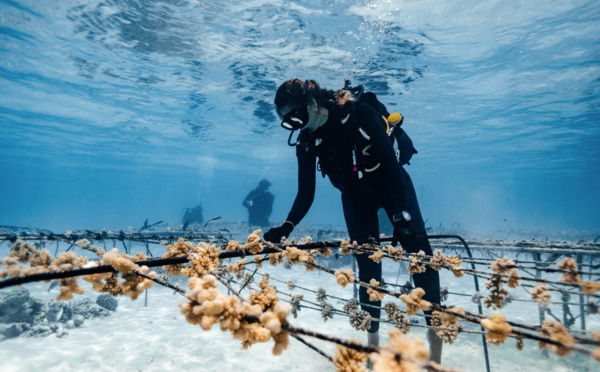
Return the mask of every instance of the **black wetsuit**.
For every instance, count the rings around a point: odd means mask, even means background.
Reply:
[[[350,103],[341,108],[330,108],[327,122],[313,133],[302,131],[299,137],[296,152],[298,163],[298,193],[287,219],[295,225],[299,223],[311,207],[315,192],[315,174],[318,169],[329,177],[334,187],[338,188],[341,192],[344,215],[350,239],[354,241],[364,241],[370,238],[379,236],[378,209],[384,208],[389,218],[405,209],[411,213],[410,229],[422,236],[399,240],[406,251],[415,253],[421,250],[427,255],[432,255],[432,250],[426,237],[425,227],[412,182],[408,174],[398,162],[390,140],[382,125],[380,116],[368,105],[361,103]],[[425,300],[440,303],[439,273],[428,267],[426,272],[412,276],[416,286],[425,289]],[[359,271],[359,279],[368,283],[373,277],[381,283],[381,265],[368,258],[368,254],[356,255]],[[361,287],[359,293],[360,302],[380,306],[382,301],[371,302],[365,288]],[[364,307],[373,318],[380,318],[380,308]],[[379,322],[372,322],[369,332],[376,332],[379,327]],[[370,143],[371,147],[365,151],[366,156],[359,156]],[[364,169],[377,168],[370,173]],[[362,180],[358,176],[358,171],[362,172]]]
[[[243,205],[248,209],[249,217],[249,225],[253,226],[266,227],[270,226],[269,218],[271,214],[274,200],[274,194],[259,186],[250,192],[243,201]]]

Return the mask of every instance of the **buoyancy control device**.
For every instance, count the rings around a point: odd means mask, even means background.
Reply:
[[[414,147],[411,139],[401,127],[404,118],[401,114],[397,113],[390,114],[385,106],[377,97],[373,92],[365,92],[363,86],[352,87],[350,80],[345,80],[345,87],[342,89],[351,93],[354,101],[364,103],[373,108],[376,112],[382,116],[382,124],[392,143],[396,156],[397,161],[402,165],[409,164],[412,156],[418,152]],[[353,160],[358,177],[362,178],[364,172],[372,172],[378,168],[380,164],[358,167],[360,163],[365,164],[364,155],[366,155],[370,144],[366,147],[353,153]],[[364,138],[368,140],[366,134],[358,125],[358,130]]]

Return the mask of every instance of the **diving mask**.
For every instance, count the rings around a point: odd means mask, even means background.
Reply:
[[[293,131],[304,128],[308,122],[309,118],[308,111],[306,107],[297,107],[286,114],[282,118],[281,126],[285,129]]]

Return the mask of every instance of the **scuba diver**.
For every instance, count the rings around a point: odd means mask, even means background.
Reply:
[[[274,200],[274,196],[271,192],[267,191],[271,184],[271,182],[266,179],[262,179],[256,188],[254,189],[247,195],[242,204],[248,209],[249,220],[248,222],[250,226],[270,227],[269,218],[271,214]]]
[[[426,255],[433,255],[426,234],[425,226],[411,179],[402,166],[401,155],[386,132],[387,121],[365,100],[356,98],[347,82],[346,87],[336,92],[320,88],[316,81],[293,79],[285,82],[278,88],[274,102],[283,128],[292,131],[287,144],[295,145],[298,167],[298,192],[285,222],[279,227],[273,228],[264,234],[264,239],[279,244],[283,238],[287,238],[308,212],[313,202],[315,193],[316,171],[328,176],[333,186],[340,190],[344,216],[351,241],[365,241],[379,237],[378,210],[383,207],[393,227],[393,245],[400,243],[406,252],[416,253],[422,250]],[[413,275],[415,286],[423,288],[425,293],[424,300],[440,304],[439,273],[428,266],[425,272]],[[382,283],[382,265],[368,258],[368,254],[356,254],[359,280],[368,282],[373,278]],[[370,301],[366,289],[361,287],[359,291],[360,306],[374,318],[380,318],[381,301]],[[440,363],[443,340],[430,328],[427,335],[430,346],[431,360]],[[379,346],[379,322],[371,322],[371,327],[368,331],[368,344]],[[292,134],[298,129],[299,134],[295,144],[291,143]],[[426,316],[426,323],[431,325],[431,316]],[[416,153],[410,141],[411,154]]]
[[[201,204],[197,204],[194,208],[189,208],[185,209],[182,219],[183,226],[182,230],[186,230],[187,227],[195,223],[197,224],[201,224],[204,222],[203,213],[203,209]]]

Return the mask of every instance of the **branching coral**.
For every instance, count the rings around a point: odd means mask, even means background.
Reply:
[[[324,257],[329,257],[333,255],[333,251],[329,248],[328,247],[324,247],[324,248],[319,249],[319,254]]]
[[[213,325],[219,323],[222,331],[230,331],[235,339],[241,340],[243,349],[259,342],[266,342],[272,337],[276,343],[272,352],[278,356],[289,344],[288,333],[282,330],[282,324],[290,311],[290,307],[286,304],[272,303],[269,311],[263,311],[262,304],[242,303],[235,297],[222,294],[217,288],[217,279],[211,275],[206,275],[202,278],[194,277],[189,279],[188,284],[192,290],[185,295],[190,302],[181,301],[180,306],[181,311],[189,322],[200,326],[205,330],[211,329]]]
[[[272,310],[273,306],[279,301],[279,297],[276,295],[277,291],[275,287],[269,284],[268,283],[268,276],[264,276],[258,284],[260,291],[251,291],[251,296],[250,294],[249,300],[252,305],[259,305],[263,311],[267,311]]]
[[[245,273],[245,274],[241,282],[241,287],[244,288],[254,282],[254,275],[253,275],[249,273]]]
[[[312,242],[312,238],[309,236],[302,238],[301,239],[299,244],[302,245],[308,244]]]
[[[157,274],[153,272],[148,273],[149,268],[146,266],[139,267],[128,255],[120,253],[116,248],[104,254],[100,263],[103,265],[110,265],[121,274],[125,281],[119,284],[119,290],[116,290],[115,286],[117,282],[116,276],[99,274],[91,275],[84,278],[87,281],[91,282],[95,288],[113,295],[121,294],[129,296],[134,300],[145,290],[150,288],[155,283],[151,280],[135,274],[138,273],[146,275],[153,279],[157,279]],[[102,283],[102,279],[107,282]]]
[[[483,298],[484,305],[488,308],[492,307],[495,309],[502,309],[506,300],[509,295],[508,291],[501,287],[503,284],[501,275],[493,275],[486,283],[486,287],[490,292],[490,296]]]
[[[242,250],[242,247],[240,243],[234,240],[232,240],[228,242],[228,243],[225,250],[227,252],[236,252]]]
[[[283,257],[287,258],[293,265],[298,264],[305,261],[307,259],[308,255],[304,252],[296,247],[287,247],[285,251],[283,253]]]
[[[274,355],[280,355],[289,345],[289,333],[282,330],[282,324],[286,322],[286,318],[290,311],[290,306],[286,304],[282,304],[278,303],[272,312],[267,312],[262,314],[260,320],[264,327],[270,331],[275,344],[272,351]]]
[[[347,284],[352,283],[354,283],[355,279],[353,271],[350,269],[346,270],[343,270],[335,271],[334,275],[335,275],[338,284],[345,288]]]
[[[496,259],[496,261],[495,262],[491,264],[491,268],[495,273],[500,274],[505,274],[515,265],[514,261],[509,259],[505,256],[506,257]]]
[[[130,259],[128,255],[124,254],[118,252],[117,248],[114,248],[110,251],[105,253],[102,258],[101,263],[103,265],[110,265],[122,275],[128,275],[133,273],[140,267]]]
[[[594,295],[597,291],[600,291],[600,284],[599,282],[591,281],[587,280],[589,281],[580,281],[579,285],[581,289],[586,295],[590,296]]]
[[[457,324],[458,316],[454,315],[447,312],[433,311],[432,325],[447,329],[436,330],[437,335],[444,340],[445,344],[446,343],[452,344],[456,338],[458,338],[459,331],[462,329],[462,325],[458,322]],[[464,315],[465,311],[459,307],[453,307],[448,309],[451,312]]]
[[[384,309],[387,314],[388,319],[392,322],[396,323],[396,327],[400,329],[402,333],[406,334],[406,333],[410,332],[411,327],[410,323],[406,317],[400,311],[398,307],[395,303],[392,302],[385,304]]]
[[[543,306],[546,306],[550,304],[552,296],[552,293],[548,291],[548,287],[546,283],[538,283],[538,285],[531,290],[531,298],[538,303]]]
[[[263,247],[261,243],[260,234],[263,231],[259,229],[255,230],[254,232],[248,236],[246,244],[243,247],[244,250],[251,253],[252,254],[258,254],[258,253],[263,251]]]
[[[44,273],[65,271],[83,268],[88,262],[88,258],[79,257],[73,252],[64,252],[57,258],[52,257],[46,249],[40,251],[33,245],[27,242],[24,243],[20,240],[16,240],[6,259],[0,260],[0,263],[6,266],[6,270],[0,273],[0,278],[25,276]],[[83,294],[84,290],[78,286],[77,277],[71,278],[64,278],[60,280],[60,293],[55,300],[67,300],[73,298],[73,294]],[[21,266],[17,263],[29,263],[30,267]]]
[[[314,257],[307,255],[308,256],[304,256],[303,262],[307,271],[311,272],[316,270],[316,264],[317,264],[314,258]]]
[[[135,262],[148,260],[149,257],[141,252],[137,252],[135,256],[131,257],[131,260]]]
[[[334,312],[333,314],[334,308],[330,304],[325,301],[322,301],[318,304],[320,304],[321,310],[321,315],[322,319],[326,322],[328,320],[333,318]]]
[[[57,301],[65,300],[69,300],[73,298],[73,293],[81,295],[84,293],[84,289],[80,287],[77,282],[77,278],[65,278],[60,280],[60,294],[56,298]]]
[[[46,268],[50,266],[52,263],[54,259],[48,251],[48,250],[45,249],[41,251],[37,250],[32,254],[29,260],[30,265],[33,267],[42,267]]]
[[[371,317],[368,312],[364,311],[356,311],[350,314],[350,322],[351,326],[357,330],[361,331],[365,331],[371,328]]]
[[[90,242],[88,239],[81,239],[77,241],[76,240],[75,245],[77,245],[82,249],[86,249],[90,248],[91,243]]]
[[[321,316],[324,321],[326,321],[333,318],[334,312],[333,314],[334,309],[330,304],[326,302],[327,296],[325,291],[323,288],[319,288],[317,291],[316,295],[316,299],[319,304],[321,308]]]
[[[447,257],[449,264],[449,268],[453,273],[455,277],[460,278],[464,276],[463,268],[459,265],[463,262],[462,261],[461,259],[455,256],[449,256]]]
[[[118,282],[118,273],[114,272],[115,273],[103,273],[87,275],[83,276],[83,280],[84,280],[92,284],[93,290],[103,293],[107,293],[113,296],[117,296],[123,294],[122,290]],[[86,265],[86,268],[95,267],[99,266],[99,262],[91,262]]]
[[[517,269],[512,269],[510,273],[509,274],[507,282],[508,287],[513,288],[517,288],[519,285],[520,287],[520,277],[518,273]]]
[[[404,259],[404,252],[402,247],[398,245],[398,248],[394,248],[393,246],[389,245],[387,245],[383,250],[387,252],[388,256],[390,256],[394,262],[398,262],[402,260],[403,257]]]
[[[140,294],[151,287],[155,282],[151,280],[138,275],[132,275],[124,276],[125,280],[120,286],[123,294],[129,296],[132,300],[136,300]],[[142,266],[136,272],[146,275],[153,279],[157,279],[157,274],[154,272],[148,272],[149,268],[146,266]]]
[[[186,296],[190,302],[183,301],[179,304],[181,311],[184,315],[189,323],[199,325],[205,330],[210,330],[212,326],[220,321],[218,314],[223,316],[222,328],[236,330],[241,327],[242,317],[244,315],[258,316],[261,311],[260,306],[251,306],[248,304],[241,306],[236,299],[229,296],[224,296],[217,290],[217,281],[215,277],[210,274],[202,278],[193,277],[188,280],[188,284],[191,290]]]
[[[218,268],[219,264],[220,247],[218,247],[213,244],[202,242],[197,246],[191,248],[191,252],[188,256],[188,259],[191,266],[181,269],[181,274],[191,278],[192,277],[201,277],[209,274]]]
[[[166,259],[177,257],[187,256],[195,246],[191,243],[185,241],[184,238],[179,238],[177,242],[167,245],[167,252],[161,258]],[[175,265],[162,266],[165,271],[166,269],[166,273],[174,276],[178,276],[183,268],[184,264],[179,264]]]
[[[516,348],[520,351],[522,351],[524,347],[524,343],[523,338],[522,336],[516,336]]]
[[[350,254],[351,252],[351,243],[347,240],[342,240],[340,244],[340,254],[345,255]]]
[[[48,267],[51,271],[64,271],[71,270],[84,267],[88,263],[88,258],[78,257],[75,252],[64,252],[57,257]]]
[[[379,264],[385,255],[385,254],[383,250],[378,250],[368,257]]]
[[[244,270],[247,259],[243,259],[236,262],[229,263],[227,266],[227,270],[228,272],[239,276],[243,275]]]
[[[350,313],[350,325],[355,329],[359,331],[365,331],[371,327],[371,317],[368,312],[359,310],[359,303],[356,297],[352,297],[344,306],[344,311]]]
[[[482,327],[488,330],[486,337],[489,342],[498,345],[504,343],[512,331],[512,327],[506,321],[505,315],[500,313],[496,313],[487,319],[482,319],[480,323]]]
[[[559,280],[565,283],[570,284],[578,284],[581,280],[580,276],[577,272],[577,264],[574,259],[569,257],[565,257],[562,262],[558,263],[557,266],[565,272],[560,276]]]
[[[326,301],[327,296],[326,292],[323,288],[319,288],[316,293],[316,301],[319,302]]]
[[[356,297],[353,297],[343,306],[343,310],[346,312],[351,313],[359,310],[359,302],[357,298]]]
[[[425,272],[426,270],[424,263],[424,258],[425,254],[423,251],[419,251],[418,255],[416,256],[411,256],[409,260],[411,260],[409,264],[408,269],[411,275],[415,275],[416,274]]]
[[[586,313],[587,315],[600,314],[600,306],[595,301],[589,300],[588,301],[586,307]]]
[[[572,347],[575,346],[574,338],[568,332],[567,328],[563,325],[553,320],[545,320],[542,324],[540,332],[539,331],[540,336],[548,338],[563,345],[548,344],[541,341],[537,343],[540,349],[541,350],[548,348],[552,349],[557,355],[562,357],[572,353]]]
[[[275,266],[277,266],[278,263],[282,263],[284,259],[283,254],[282,252],[275,252],[277,253],[273,253],[269,254],[269,261],[270,265]]]
[[[360,352],[353,349],[349,348],[339,345],[337,345],[336,350],[336,356],[333,362],[337,372],[367,372],[367,369],[365,367],[365,362],[368,357],[367,353]],[[353,338],[352,342],[358,345],[360,344],[357,340]]]
[[[22,242],[19,238],[13,245],[12,250],[8,253],[8,257],[15,259],[19,263],[25,263],[29,261],[30,257],[36,255],[37,248],[33,245],[27,242]]]
[[[419,288],[414,289],[410,295],[406,295],[404,294],[399,297],[406,305],[406,313],[410,316],[414,315],[421,309],[426,311],[431,309],[431,303],[425,300],[421,300],[425,292],[422,288],[418,287]]]
[[[258,255],[255,255],[254,258],[253,257],[257,269],[259,269],[263,267],[262,262],[262,257]]]
[[[300,302],[302,301],[304,296],[302,294],[298,294],[293,296],[292,296],[290,301],[291,303],[292,308],[291,312],[295,319],[296,317],[297,319],[297,312],[301,310]]]
[[[382,348],[378,353],[371,353],[369,358],[373,364],[372,372],[417,372],[422,369],[415,361],[425,362],[429,356],[429,352],[422,342],[418,337],[413,339],[409,336],[405,335],[397,328],[393,328],[389,330],[390,342],[387,346]],[[397,353],[406,357],[397,357]]]
[[[272,335],[272,337],[275,342],[275,344],[272,351],[274,355],[280,355],[289,345],[289,333],[287,332],[280,332],[280,333]]]
[[[376,301],[380,301],[385,297],[385,293],[382,292],[375,289],[369,288],[367,288],[367,292],[369,295],[369,300],[374,302]],[[374,279],[370,279],[370,285],[378,288],[380,284],[380,282]]]
[[[305,251],[297,248],[297,247],[288,246],[284,252],[278,253],[282,256],[270,256],[270,263],[275,266],[280,259],[287,258],[289,263],[295,265],[301,263],[305,264],[306,270],[309,271],[315,271],[317,263],[313,257]]]
[[[440,269],[444,267],[448,267],[449,265],[448,259],[446,257],[439,248],[434,252],[434,254],[430,261],[431,266],[430,267],[435,270],[439,271]]]
[[[105,252],[103,249],[92,246],[88,239],[82,239],[74,243],[77,245],[83,250],[87,250],[90,251],[94,253],[99,257],[103,256]]]

